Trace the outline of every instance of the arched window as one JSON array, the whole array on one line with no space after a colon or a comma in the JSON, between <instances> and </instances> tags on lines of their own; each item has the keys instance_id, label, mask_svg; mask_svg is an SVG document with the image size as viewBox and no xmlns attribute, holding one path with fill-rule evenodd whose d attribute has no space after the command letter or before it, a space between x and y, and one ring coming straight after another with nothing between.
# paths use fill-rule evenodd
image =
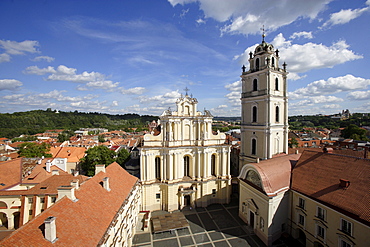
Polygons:
<instances>
[{"instance_id":1,"label":"arched window","mask_svg":"<svg viewBox=\"0 0 370 247\"><path fill-rule=\"evenodd\" d=\"M257 122L257 106L253 106L252 111L252 122Z\"/></svg>"},{"instance_id":2,"label":"arched window","mask_svg":"<svg viewBox=\"0 0 370 247\"><path fill-rule=\"evenodd\" d=\"M211 159L211 174L212 176L216 176L216 155L214 154L212 154Z\"/></svg>"},{"instance_id":3,"label":"arched window","mask_svg":"<svg viewBox=\"0 0 370 247\"><path fill-rule=\"evenodd\" d=\"M253 82L253 91L257 91L258 89L258 83L257 79L254 79Z\"/></svg>"},{"instance_id":4,"label":"arched window","mask_svg":"<svg viewBox=\"0 0 370 247\"><path fill-rule=\"evenodd\" d=\"M190 164L189 160L190 162L189 156L184 156L184 176L187 176L188 177L190 173Z\"/></svg>"},{"instance_id":5,"label":"arched window","mask_svg":"<svg viewBox=\"0 0 370 247\"><path fill-rule=\"evenodd\" d=\"M252 148L251 153L252 155L256 155L257 142L256 139L252 139Z\"/></svg>"},{"instance_id":6,"label":"arched window","mask_svg":"<svg viewBox=\"0 0 370 247\"><path fill-rule=\"evenodd\" d=\"M262 188L262 185L261 180L257 172L253 171L254 170L249 170L247 173L246 180L261 188Z\"/></svg>"},{"instance_id":7,"label":"arched window","mask_svg":"<svg viewBox=\"0 0 370 247\"><path fill-rule=\"evenodd\" d=\"M275 60L273 56L271 60L272 62L272 67L275 67Z\"/></svg>"},{"instance_id":8,"label":"arched window","mask_svg":"<svg viewBox=\"0 0 370 247\"><path fill-rule=\"evenodd\" d=\"M257 58L256 61L256 67L255 65L257 72L259 69L259 58Z\"/></svg>"},{"instance_id":9,"label":"arched window","mask_svg":"<svg viewBox=\"0 0 370 247\"><path fill-rule=\"evenodd\" d=\"M275 114L276 120L275 118L276 122L279 122L279 106L276 106L276 108L275 112L276 110Z\"/></svg>"},{"instance_id":10,"label":"arched window","mask_svg":"<svg viewBox=\"0 0 370 247\"><path fill-rule=\"evenodd\" d=\"M275 78L275 90L279 90L279 82L278 78Z\"/></svg>"},{"instance_id":11,"label":"arched window","mask_svg":"<svg viewBox=\"0 0 370 247\"><path fill-rule=\"evenodd\" d=\"M157 180L161 180L161 166L160 157L156 157L155 160L155 177Z\"/></svg>"}]
</instances>

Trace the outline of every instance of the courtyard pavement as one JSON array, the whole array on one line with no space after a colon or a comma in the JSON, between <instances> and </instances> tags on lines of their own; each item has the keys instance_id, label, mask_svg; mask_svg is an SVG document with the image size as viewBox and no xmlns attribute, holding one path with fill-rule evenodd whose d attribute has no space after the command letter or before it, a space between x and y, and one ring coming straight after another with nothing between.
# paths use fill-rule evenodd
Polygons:
<instances>
[{"instance_id":1,"label":"courtyard pavement","mask_svg":"<svg viewBox=\"0 0 370 247\"><path fill-rule=\"evenodd\" d=\"M179 229L175 231L152 234L148 232L142 233L137 233L134 237L133 242L133 246L138 247L150 246L159 247L193 246L212 246L217 247L242 246L261 247L266 245L254 234L252 229L249 229L246 225L238 216L238 202L236 201L226 205L218 204L213 204L205 208L198 208L194 209L186 208L182 210L189 224L189 228Z\"/></svg>"}]
</instances>

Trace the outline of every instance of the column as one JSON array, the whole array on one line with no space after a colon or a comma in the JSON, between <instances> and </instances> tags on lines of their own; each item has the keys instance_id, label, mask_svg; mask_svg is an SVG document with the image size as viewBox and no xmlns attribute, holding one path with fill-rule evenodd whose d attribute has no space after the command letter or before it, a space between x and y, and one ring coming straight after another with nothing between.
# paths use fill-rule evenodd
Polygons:
<instances>
[{"instance_id":1,"label":"column","mask_svg":"<svg viewBox=\"0 0 370 247\"><path fill-rule=\"evenodd\" d=\"M14 229L14 218L13 214L9 213L7 214L8 226L9 231L10 229Z\"/></svg>"}]
</instances>

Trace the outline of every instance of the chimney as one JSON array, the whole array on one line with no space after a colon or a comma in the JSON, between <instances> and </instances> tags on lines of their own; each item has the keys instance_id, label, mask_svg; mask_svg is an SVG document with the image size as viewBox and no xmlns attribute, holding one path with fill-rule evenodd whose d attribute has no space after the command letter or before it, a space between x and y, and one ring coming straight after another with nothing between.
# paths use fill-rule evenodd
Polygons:
<instances>
[{"instance_id":1,"label":"chimney","mask_svg":"<svg viewBox=\"0 0 370 247\"><path fill-rule=\"evenodd\" d=\"M74 171L74 174L72 175L77 176L79 175L79 171Z\"/></svg>"},{"instance_id":2,"label":"chimney","mask_svg":"<svg viewBox=\"0 0 370 247\"><path fill-rule=\"evenodd\" d=\"M52 164L51 163L49 159L46 163L46 171L48 172L52 171L50 169Z\"/></svg>"},{"instance_id":3,"label":"chimney","mask_svg":"<svg viewBox=\"0 0 370 247\"><path fill-rule=\"evenodd\" d=\"M102 171L103 172L105 173L105 165L103 164L97 164L99 165L95 165L95 175Z\"/></svg>"},{"instance_id":4,"label":"chimney","mask_svg":"<svg viewBox=\"0 0 370 247\"><path fill-rule=\"evenodd\" d=\"M45 228L45 232L44 230L45 235L45 239L53 243L56 241L57 241L56 232L56 217L51 216L47 218L46 218L44 222Z\"/></svg>"},{"instance_id":5,"label":"chimney","mask_svg":"<svg viewBox=\"0 0 370 247\"><path fill-rule=\"evenodd\" d=\"M341 179L340 180L340 187L344 189L348 188L350 184L350 181L349 180Z\"/></svg>"},{"instance_id":6,"label":"chimney","mask_svg":"<svg viewBox=\"0 0 370 247\"><path fill-rule=\"evenodd\" d=\"M299 154L299 150L297 148L295 151L295 154Z\"/></svg>"},{"instance_id":7,"label":"chimney","mask_svg":"<svg viewBox=\"0 0 370 247\"><path fill-rule=\"evenodd\" d=\"M333 148L326 148L326 146L323 150L324 153L332 153L333 152Z\"/></svg>"},{"instance_id":8,"label":"chimney","mask_svg":"<svg viewBox=\"0 0 370 247\"><path fill-rule=\"evenodd\" d=\"M59 170L52 170L52 175L59 175Z\"/></svg>"},{"instance_id":9,"label":"chimney","mask_svg":"<svg viewBox=\"0 0 370 247\"><path fill-rule=\"evenodd\" d=\"M58 201L64 197L65 196L72 200L73 201L77 201L77 198L75 196L75 187L71 186L61 186L57 188L58 192L58 196L57 201Z\"/></svg>"},{"instance_id":10,"label":"chimney","mask_svg":"<svg viewBox=\"0 0 370 247\"><path fill-rule=\"evenodd\" d=\"M108 191L110 191L111 190L109 184L109 177L105 177L104 179L103 177L103 188L107 190Z\"/></svg>"},{"instance_id":11,"label":"chimney","mask_svg":"<svg viewBox=\"0 0 370 247\"><path fill-rule=\"evenodd\" d=\"M71 186L75 188L76 189L80 188L79 187L79 180L77 179L73 179L71 182Z\"/></svg>"}]
</instances>

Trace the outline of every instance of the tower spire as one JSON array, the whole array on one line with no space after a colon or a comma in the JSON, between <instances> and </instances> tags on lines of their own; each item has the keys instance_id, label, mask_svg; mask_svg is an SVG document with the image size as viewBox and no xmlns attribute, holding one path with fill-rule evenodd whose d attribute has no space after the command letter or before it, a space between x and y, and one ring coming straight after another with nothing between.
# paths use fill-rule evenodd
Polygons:
<instances>
[{"instance_id":1,"label":"tower spire","mask_svg":"<svg viewBox=\"0 0 370 247\"><path fill-rule=\"evenodd\" d=\"M261 27L262 33L262 42L265 42L265 40L264 40L266 36L265 31L264 24L262 28Z\"/></svg>"}]
</instances>

